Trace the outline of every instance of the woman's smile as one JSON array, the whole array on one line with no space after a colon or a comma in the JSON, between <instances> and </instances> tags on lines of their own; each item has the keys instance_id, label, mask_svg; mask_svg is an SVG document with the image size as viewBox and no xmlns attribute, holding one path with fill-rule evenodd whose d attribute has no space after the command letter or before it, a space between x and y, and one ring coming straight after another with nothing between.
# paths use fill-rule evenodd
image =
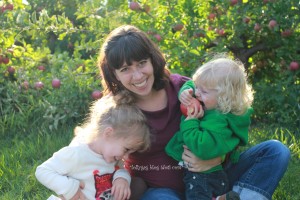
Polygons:
<instances>
[{"instance_id":1,"label":"woman's smile","mask_svg":"<svg viewBox=\"0 0 300 200\"><path fill-rule=\"evenodd\" d=\"M144 87L147 83L147 79L146 79L143 81L138 83L134 83L133 85L139 88L140 87Z\"/></svg>"}]
</instances>

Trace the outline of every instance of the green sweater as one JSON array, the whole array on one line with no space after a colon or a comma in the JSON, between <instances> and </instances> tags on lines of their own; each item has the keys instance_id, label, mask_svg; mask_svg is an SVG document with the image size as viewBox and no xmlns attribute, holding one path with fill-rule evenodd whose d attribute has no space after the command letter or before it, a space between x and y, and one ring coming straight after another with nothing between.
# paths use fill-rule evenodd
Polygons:
<instances>
[{"instance_id":1,"label":"green sweater","mask_svg":"<svg viewBox=\"0 0 300 200\"><path fill-rule=\"evenodd\" d=\"M216 110L206 110L203 118L186 120L184 116L182 116L180 127L180 130L176 132L167 145L165 149L168 155L179 161L182 161L183 146L184 144L198 157L204 160L208 160L217 157L221 157L234 150L239 145L246 145L248 141L248 129L250 125L250 117L254 109L250 108L245 114L237 116L231 113L223 114ZM205 172L210 172L222 169L222 165L220 165ZM238 153L234 153L236 162L238 158Z\"/></svg>"}]
</instances>

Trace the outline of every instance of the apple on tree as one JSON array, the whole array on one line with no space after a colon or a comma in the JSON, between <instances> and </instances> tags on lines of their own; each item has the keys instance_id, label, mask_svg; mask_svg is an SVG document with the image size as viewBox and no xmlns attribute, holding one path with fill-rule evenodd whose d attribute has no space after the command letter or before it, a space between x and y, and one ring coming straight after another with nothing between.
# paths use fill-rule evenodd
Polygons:
<instances>
[{"instance_id":1,"label":"apple on tree","mask_svg":"<svg viewBox=\"0 0 300 200\"><path fill-rule=\"evenodd\" d=\"M28 81L24 81L22 84L22 88L25 88L23 89L28 90L29 86L29 82Z\"/></svg>"},{"instance_id":2,"label":"apple on tree","mask_svg":"<svg viewBox=\"0 0 300 200\"><path fill-rule=\"evenodd\" d=\"M61 82L59 79L56 78L52 80L52 87L55 88L60 88Z\"/></svg>"},{"instance_id":3,"label":"apple on tree","mask_svg":"<svg viewBox=\"0 0 300 200\"><path fill-rule=\"evenodd\" d=\"M254 27L254 29L257 33L258 32L262 29L261 28L260 24L256 23Z\"/></svg>"},{"instance_id":4,"label":"apple on tree","mask_svg":"<svg viewBox=\"0 0 300 200\"><path fill-rule=\"evenodd\" d=\"M211 12L208 16L209 21L210 20L214 20L216 16L216 14L212 13Z\"/></svg>"},{"instance_id":5,"label":"apple on tree","mask_svg":"<svg viewBox=\"0 0 300 200\"><path fill-rule=\"evenodd\" d=\"M143 6L143 8L146 13L149 13L150 11L150 6L146 4Z\"/></svg>"},{"instance_id":6,"label":"apple on tree","mask_svg":"<svg viewBox=\"0 0 300 200\"><path fill-rule=\"evenodd\" d=\"M287 29L283 31L282 30L281 35L283 37L288 37L292 35L292 31L289 29Z\"/></svg>"},{"instance_id":7,"label":"apple on tree","mask_svg":"<svg viewBox=\"0 0 300 200\"><path fill-rule=\"evenodd\" d=\"M44 71L45 71L45 66L41 65L37 67L39 69L37 70Z\"/></svg>"},{"instance_id":8,"label":"apple on tree","mask_svg":"<svg viewBox=\"0 0 300 200\"><path fill-rule=\"evenodd\" d=\"M6 10L13 10L14 7L13 4L7 4L5 7Z\"/></svg>"},{"instance_id":9,"label":"apple on tree","mask_svg":"<svg viewBox=\"0 0 300 200\"><path fill-rule=\"evenodd\" d=\"M162 37L158 34L154 34L153 36L153 38L154 36L159 43L162 39Z\"/></svg>"},{"instance_id":10,"label":"apple on tree","mask_svg":"<svg viewBox=\"0 0 300 200\"><path fill-rule=\"evenodd\" d=\"M9 66L7 69L7 70L9 73L10 74L14 74L15 72L15 68L13 66Z\"/></svg>"},{"instance_id":11,"label":"apple on tree","mask_svg":"<svg viewBox=\"0 0 300 200\"><path fill-rule=\"evenodd\" d=\"M244 19L243 17L243 22L247 24L251 21L251 18L249 17L245 17Z\"/></svg>"},{"instance_id":12,"label":"apple on tree","mask_svg":"<svg viewBox=\"0 0 300 200\"><path fill-rule=\"evenodd\" d=\"M2 63L7 64L9 63L9 58L7 57L3 57L2 59Z\"/></svg>"},{"instance_id":13,"label":"apple on tree","mask_svg":"<svg viewBox=\"0 0 300 200\"><path fill-rule=\"evenodd\" d=\"M100 90L94 90L91 95L94 100L96 100L102 98L103 94Z\"/></svg>"},{"instance_id":14,"label":"apple on tree","mask_svg":"<svg viewBox=\"0 0 300 200\"><path fill-rule=\"evenodd\" d=\"M174 31L172 32L181 31L184 27L184 25L182 24L177 24L175 25L174 25L172 29Z\"/></svg>"},{"instance_id":15,"label":"apple on tree","mask_svg":"<svg viewBox=\"0 0 300 200\"><path fill-rule=\"evenodd\" d=\"M233 6L238 3L238 0L230 0L230 5Z\"/></svg>"},{"instance_id":16,"label":"apple on tree","mask_svg":"<svg viewBox=\"0 0 300 200\"><path fill-rule=\"evenodd\" d=\"M273 28L277 25L277 21L275 20L270 20L269 24L268 25L270 29L275 29Z\"/></svg>"},{"instance_id":17,"label":"apple on tree","mask_svg":"<svg viewBox=\"0 0 300 200\"><path fill-rule=\"evenodd\" d=\"M134 11L138 11L142 10L142 9L139 3L137 2L130 2L129 4L129 8Z\"/></svg>"},{"instance_id":18,"label":"apple on tree","mask_svg":"<svg viewBox=\"0 0 300 200\"><path fill-rule=\"evenodd\" d=\"M34 85L35 89L39 90L43 88L44 86L44 84L40 81L36 82Z\"/></svg>"},{"instance_id":19,"label":"apple on tree","mask_svg":"<svg viewBox=\"0 0 300 200\"><path fill-rule=\"evenodd\" d=\"M299 69L299 63L295 61L292 61L289 66L289 68L291 71L295 71Z\"/></svg>"},{"instance_id":20,"label":"apple on tree","mask_svg":"<svg viewBox=\"0 0 300 200\"><path fill-rule=\"evenodd\" d=\"M225 36L226 34L225 30L224 29L220 29L219 31L218 29L218 34L221 36Z\"/></svg>"}]
</instances>

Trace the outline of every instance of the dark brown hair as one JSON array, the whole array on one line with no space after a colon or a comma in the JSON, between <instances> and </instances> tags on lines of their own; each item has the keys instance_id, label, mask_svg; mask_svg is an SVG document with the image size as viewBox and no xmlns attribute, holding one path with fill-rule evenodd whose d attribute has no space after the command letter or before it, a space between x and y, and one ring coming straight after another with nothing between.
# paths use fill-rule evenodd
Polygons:
<instances>
[{"instance_id":1,"label":"dark brown hair","mask_svg":"<svg viewBox=\"0 0 300 200\"><path fill-rule=\"evenodd\" d=\"M115 95L124 89L123 85L118 81L115 75L115 70L121 68L125 64L130 66L133 61L139 61L150 58L151 62L153 66L154 74L155 79L153 87L155 90L159 90L165 87L166 83L168 82L170 73L165 67L166 61L163 55L155 43L152 42L144 32L133 26L129 25L125 25L119 27L115 29L108 35L101 48L98 62L100 71L102 78L102 85L104 90L104 94L111 92Z\"/></svg>"}]
</instances>

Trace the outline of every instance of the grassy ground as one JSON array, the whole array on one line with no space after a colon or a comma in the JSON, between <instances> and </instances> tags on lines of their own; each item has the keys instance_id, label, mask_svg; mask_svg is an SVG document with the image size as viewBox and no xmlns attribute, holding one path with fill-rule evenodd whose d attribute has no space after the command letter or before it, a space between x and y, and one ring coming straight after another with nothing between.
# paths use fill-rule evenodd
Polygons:
<instances>
[{"instance_id":1,"label":"grassy ground","mask_svg":"<svg viewBox=\"0 0 300 200\"><path fill-rule=\"evenodd\" d=\"M69 143L72 137L72 127L64 127L57 131L52 132L36 129L37 130L32 130L26 135L18 135L11 137L12 134L6 134L10 137L0 139L0 146L0 200L22 199L35 200L43 200L50 196L52 192L48 190L35 179L34 173L37 166L44 161L56 151ZM254 144L262 140L269 139L279 139L292 148L293 156L287 171L275 193L273 196L273 200L296 200L300 199L300 186L298 182L300 177L300 165L299 154L297 154L297 148L299 151L299 142L291 134L284 131L275 131L265 128L256 128L251 130L250 137L250 143Z\"/></svg>"}]
</instances>

